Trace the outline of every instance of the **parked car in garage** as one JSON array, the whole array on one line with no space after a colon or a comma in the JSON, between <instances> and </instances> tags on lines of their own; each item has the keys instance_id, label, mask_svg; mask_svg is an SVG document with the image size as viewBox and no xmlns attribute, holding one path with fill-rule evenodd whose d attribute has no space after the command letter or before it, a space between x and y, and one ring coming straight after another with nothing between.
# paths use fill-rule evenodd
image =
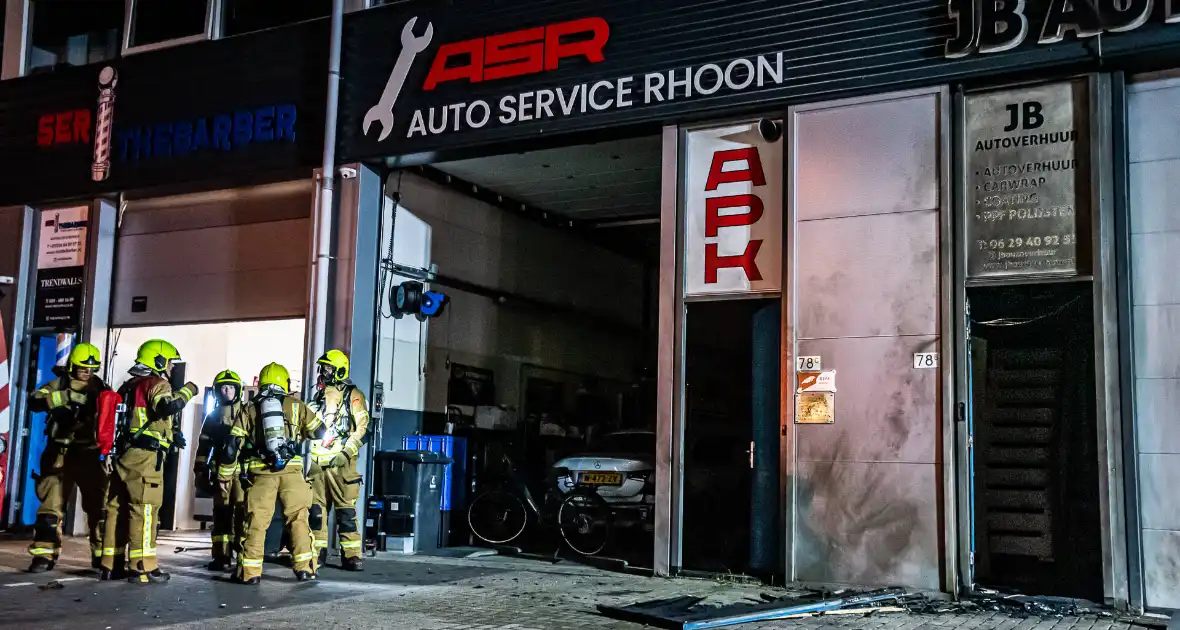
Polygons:
<instances>
[{"instance_id":1,"label":"parked car in garage","mask_svg":"<svg viewBox=\"0 0 1180 630\"><path fill-rule=\"evenodd\" d=\"M650 529L655 490L654 467L656 439L653 431L627 430L609 433L594 441L586 451L560 460L553 467L557 490L564 495L578 486L591 487L610 505L615 514L615 526L641 525Z\"/></svg>"}]
</instances>

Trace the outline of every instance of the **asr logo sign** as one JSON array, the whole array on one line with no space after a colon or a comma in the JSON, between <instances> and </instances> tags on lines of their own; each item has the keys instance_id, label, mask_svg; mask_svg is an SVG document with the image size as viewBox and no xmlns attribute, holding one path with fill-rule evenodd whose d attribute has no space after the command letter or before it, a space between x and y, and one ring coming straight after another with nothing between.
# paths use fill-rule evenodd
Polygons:
<instances>
[{"instance_id":1,"label":"asr logo sign","mask_svg":"<svg viewBox=\"0 0 1180 630\"><path fill-rule=\"evenodd\" d=\"M1180 0L1051 0L1034 8L1025 0L948 0L948 14L956 27L956 34L946 41L944 55L948 58L960 58L975 54L999 53L1017 48L1034 36L1039 45L1054 44L1072 36L1078 39L1087 39L1101 34L1132 31L1152 21L1164 24L1180 24Z\"/></svg>"}]
</instances>

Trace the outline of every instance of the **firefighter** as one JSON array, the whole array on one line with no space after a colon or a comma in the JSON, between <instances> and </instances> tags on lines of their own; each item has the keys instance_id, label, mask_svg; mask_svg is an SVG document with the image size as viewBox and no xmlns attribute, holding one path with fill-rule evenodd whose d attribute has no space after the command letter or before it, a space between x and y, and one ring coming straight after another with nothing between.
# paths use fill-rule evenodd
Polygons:
<instances>
[{"instance_id":1,"label":"firefighter","mask_svg":"<svg viewBox=\"0 0 1180 630\"><path fill-rule=\"evenodd\" d=\"M108 475L98 443L98 398L100 393L110 389L95 373L101 364L99 349L90 343L79 343L69 354L66 370L34 392L29 403L30 412L47 412L46 431L47 443L40 460L40 475L36 477L36 495L41 502L34 525L34 539L28 550L33 558L28 572L37 573L51 570L57 562L61 548L61 522L76 485L79 490L88 525L92 567L97 568L101 560L104 506L108 483Z\"/></svg>"},{"instance_id":2,"label":"firefighter","mask_svg":"<svg viewBox=\"0 0 1180 630\"><path fill-rule=\"evenodd\" d=\"M236 464L222 462L224 450L228 443L232 427L243 406L241 396L243 385L238 373L226 369L216 376L213 383L218 403L206 416L203 422L194 463L194 479L213 496L212 558L207 568L213 571L224 571L232 568L232 557L239 552L244 531L245 509L245 493L238 476ZM223 471L230 480L220 482Z\"/></svg>"},{"instance_id":3,"label":"firefighter","mask_svg":"<svg viewBox=\"0 0 1180 630\"><path fill-rule=\"evenodd\" d=\"M235 572L235 580L242 584L257 585L261 580L266 533L274 514L276 499L281 500L292 552L292 564L298 581L315 580L316 566L312 537L308 524L308 510L311 504L311 491L303 471L302 442L323 437L324 425L318 414L299 399L289 395L290 380L287 368L272 362L262 369L259 376L259 392L244 408L231 431L232 438L224 462L240 462L240 469L245 476L246 508L245 536ZM225 483L233 473L229 468L221 468L220 479Z\"/></svg>"},{"instance_id":4,"label":"firefighter","mask_svg":"<svg viewBox=\"0 0 1180 630\"><path fill-rule=\"evenodd\" d=\"M327 525L329 508L336 510L336 528L341 547L342 569L353 571L362 571L362 540L357 526L356 505L363 480L357 470L357 458L368 428L369 418L366 399L363 394L349 379L349 358L340 350L330 350L317 361L319 368L316 391L311 405L325 421L326 429L324 437L311 445L312 462L309 477L312 485L313 503L309 513L309 523L314 535L319 564L323 565L326 561L329 534Z\"/></svg>"},{"instance_id":5,"label":"firefighter","mask_svg":"<svg viewBox=\"0 0 1180 630\"><path fill-rule=\"evenodd\" d=\"M197 386L190 382L174 391L168 379L175 362L180 360L179 352L170 342L154 339L143 343L138 350L135 365L128 371L131 377L120 389L125 408L116 445L117 453L107 499L107 519L102 552L102 580L117 579L126 572L128 582L144 584L168 581L170 575L160 570L157 563L156 541L159 509L163 502L164 492L163 463L170 449L184 450L185 438L174 424L174 419L198 392ZM124 565L124 547L128 566Z\"/></svg>"}]
</instances>

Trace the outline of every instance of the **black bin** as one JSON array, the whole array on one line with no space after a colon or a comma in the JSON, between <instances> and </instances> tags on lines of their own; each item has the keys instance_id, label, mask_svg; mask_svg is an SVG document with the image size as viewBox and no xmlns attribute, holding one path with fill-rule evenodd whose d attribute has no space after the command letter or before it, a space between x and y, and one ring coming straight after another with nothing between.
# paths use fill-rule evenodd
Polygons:
<instances>
[{"instance_id":1,"label":"black bin","mask_svg":"<svg viewBox=\"0 0 1180 630\"><path fill-rule=\"evenodd\" d=\"M385 536L393 538L412 538L412 551L416 553L441 548L441 500L444 467L452 462L451 458L441 454L425 451L398 450L378 453L375 458L376 498L382 502L377 519L382 522Z\"/></svg>"}]
</instances>

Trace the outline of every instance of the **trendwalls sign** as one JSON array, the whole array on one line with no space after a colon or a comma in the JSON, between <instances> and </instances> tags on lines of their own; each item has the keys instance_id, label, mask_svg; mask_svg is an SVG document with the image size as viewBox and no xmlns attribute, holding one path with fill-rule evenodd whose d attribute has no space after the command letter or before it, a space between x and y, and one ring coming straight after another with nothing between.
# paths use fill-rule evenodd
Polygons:
<instances>
[{"instance_id":1,"label":"trendwalls sign","mask_svg":"<svg viewBox=\"0 0 1180 630\"><path fill-rule=\"evenodd\" d=\"M1050 275L1074 275L1079 271L1088 240L1089 199L1087 85L1084 80L973 95L966 97L966 147L969 198L967 210L968 278Z\"/></svg>"},{"instance_id":2,"label":"trendwalls sign","mask_svg":"<svg viewBox=\"0 0 1180 630\"><path fill-rule=\"evenodd\" d=\"M425 107L397 108L398 99L406 89L421 95L449 84L469 85L554 72L567 60L591 65L605 62L610 54L610 24L601 17L587 17L507 33L441 44L433 49L431 62L417 60L435 44L433 23L410 16L400 29L399 52L385 83L361 122L363 135L374 135L380 143L391 137L404 140L521 123L543 121L757 89L782 84L787 76L782 52L686 65L649 72L608 76L570 84L531 82L527 89L506 86L495 98L464 98ZM429 69L421 83L410 81L415 65L429 63Z\"/></svg>"},{"instance_id":3,"label":"trendwalls sign","mask_svg":"<svg viewBox=\"0 0 1180 630\"><path fill-rule=\"evenodd\" d=\"M948 0L948 12L956 28L955 35L945 43L945 57L960 58L975 53L996 53L1011 50L1023 44L1032 36L1038 44L1052 44L1063 41L1068 34L1080 39L1095 37L1106 32L1114 33L1134 30L1153 20L1160 23L1180 25L1180 0L1052 0L1032 6L1024 0Z\"/></svg>"},{"instance_id":4,"label":"trendwalls sign","mask_svg":"<svg viewBox=\"0 0 1180 630\"><path fill-rule=\"evenodd\" d=\"M687 134L684 201L685 296L694 296L776 292L781 289L783 143L779 137L769 142L760 131L758 124L744 124L692 131Z\"/></svg>"},{"instance_id":5,"label":"trendwalls sign","mask_svg":"<svg viewBox=\"0 0 1180 630\"><path fill-rule=\"evenodd\" d=\"M37 277L33 322L34 328L76 328L80 323L84 293L89 209L86 205L77 207L42 210L40 214L41 221L38 240Z\"/></svg>"}]
</instances>

